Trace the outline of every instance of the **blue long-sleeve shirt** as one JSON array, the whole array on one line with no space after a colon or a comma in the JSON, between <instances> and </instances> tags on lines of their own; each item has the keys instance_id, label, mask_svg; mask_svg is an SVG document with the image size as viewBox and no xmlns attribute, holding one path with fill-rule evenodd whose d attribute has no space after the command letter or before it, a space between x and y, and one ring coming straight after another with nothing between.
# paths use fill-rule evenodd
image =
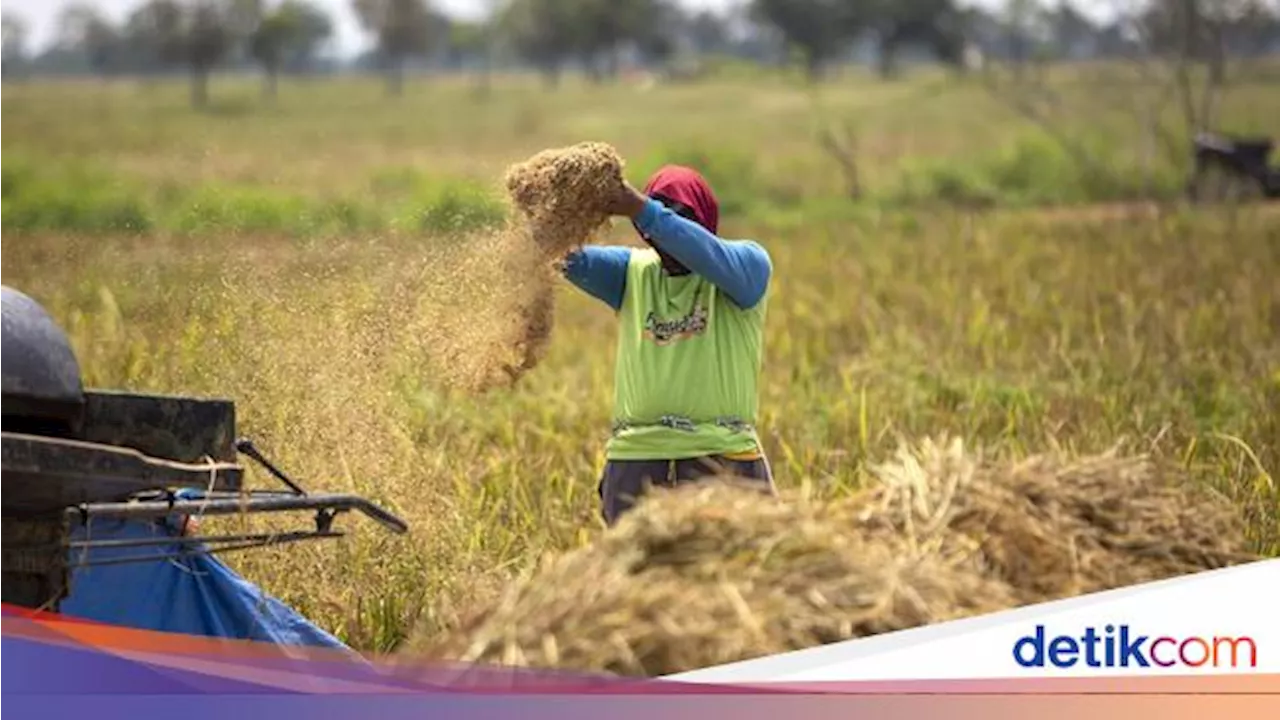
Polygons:
<instances>
[{"instance_id":1,"label":"blue long-sleeve shirt","mask_svg":"<svg viewBox=\"0 0 1280 720\"><path fill-rule=\"evenodd\" d=\"M693 272L716 286L744 310L753 307L764 297L772 272L771 258L761 245L751 240L722 240L697 223L678 215L655 200L649 200L636 220L637 227L659 248ZM566 257L564 276L576 286L617 310L621 310L631 248L612 246L585 246Z\"/></svg>"}]
</instances>

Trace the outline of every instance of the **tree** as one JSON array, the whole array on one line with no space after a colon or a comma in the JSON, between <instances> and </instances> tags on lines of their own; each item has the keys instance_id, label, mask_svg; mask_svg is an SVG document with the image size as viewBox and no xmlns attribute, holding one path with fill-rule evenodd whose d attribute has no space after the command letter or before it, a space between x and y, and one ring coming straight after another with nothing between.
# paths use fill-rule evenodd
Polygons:
<instances>
[{"instance_id":1,"label":"tree","mask_svg":"<svg viewBox=\"0 0 1280 720\"><path fill-rule=\"evenodd\" d=\"M1251 0L1242 4L1224 24L1223 31L1224 42L1230 53L1238 58L1252 60L1280 51L1280 0Z\"/></svg>"},{"instance_id":2,"label":"tree","mask_svg":"<svg viewBox=\"0 0 1280 720\"><path fill-rule=\"evenodd\" d=\"M198 108L206 107L208 99L208 78L213 69L224 60L234 46L247 35L258 12L258 0L149 0L130 17L127 27L130 43L137 43L151 63L160 67L184 67L191 76L191 102Z\"/></svg>"},{"instance_id":3,"label":"tree","mask_svg":"<svg viewBox=\"0 0 1280 720\"><path fill-rule=\"evenodd\" d=\"M149 0L128 17L125 32L129 44L137 54L139 62L149 69L181 66L184 57L183 38L183 8L177 0Z\"/></svg>"},{"instance_id":4,"label":"tree","mask_svg":"<svg viewBox=\"0 0 1280 720\"><path fill-rule=\"evenodd\" d=\"M207 90L209 74L230 50L234 41L233 32L228 15L231 8L214 0L197 0L188 7L181 30L182 35L179 41L182 51L182 57L192 76L193 103L198 107L207 106Z\"/></svg>"},{"instance_id":5,"label":"tree","mask_svg":"<svg viewBox=\"0 0 1280 720\"><path fill-rule=\"evenodd\" d=\"M666 63L676 51L677 39L687 20L685 14L679 6L668 0L650 0L635 9L630 19L626 35L626 41L634 43L647 62Z\"/></svg>"},{"instance_id":6,"label":"tree","mask_svg":"<svg viewBox=\"0 0 1280 720\"><path fill-rule=\"evenodd\" d=\"M97 9L86 3L76 3L66 7L59 16L57 23L57 34L54 41L55 50L70 55L82 57L91 69L105 76L120 67L124 45L122 35Z\"/></svg>"},{"instance_id":7,"label":"tree","mask_svg":"<svg viewBox=\"0 0 1280 720\"><path fill-rule=\"evenodd\" d=\"M619 53L625 49L635 49L648 61L664 61L674 50L674 39L680 28L680 13L672 0L508 0L499 12L497 30L518 57L540 68L550 86L557 84L563 64L572 59L579 60L593 79L598 81L616 77L619 67Z\"/></svg>"},{"instance_id":8,"label":"tree","mask_svg":"<svg viewBox=\"0 0 1280 720\"><path fill-rule=\"evenodd\" d=\"M963 15L953 0L880 0L870 11L870 23L874 28L879 41L879 71L884 78L896 75L898 52L906 45L919 45L929 48L940 61L957 66L962 63L965 34Z\"/></svg>"},{"instance_id":9,"label":"tree","mask_svg":"<svg viewBox=\"0 0 1280 720\"><path fill-rule=\"evenodd\" d=\"M12 73L14 67L25 63L27 56L28 28L24 19L20 16L6 11L0 19L2 23L2 37L0 41L2 48L0 60L4 68L3 72L7 75Z\"/></svg>"},{"instance_id":10,"label":"tree","mask_svg":"<svg viewBox=\"0 0 1280 720\"><path fill-rule=\"evenodd\" d=\"M630 45L652 60L662 60L669 56L673 49L672 37L679 25L679 9L665 0L571 0L573 21L576 26L574 46L593 78L597 80L616 77L618 70L618 53L624 45Z\"/></svg>"},{"instance_id":11,"label":"tree","mask_svg":"<svg viewBox=\"0 0 1280 720\"><path fill-rule=\"evenodd\" d=\"M448 19L431 7L426 0L353 0L353 7L361 23L366 30L376 35L379 55L387 72L389 94L397 96L403 93L404 65L410 57L425 55L436 43L441 43L447 36L450 24Z\"/></svg>"},{"instance_id":12,"label":"tree","mask_svg":"<svg viewBox=\"0 0 1280 720\"><path fill-rule=\"evenodd\" d=\"M1057 6L1050 13L1048 19L1053 46L1057 57L1068 59L1092 55L1095 51L1101 30L1090 19L1080 12L1071 0L1059 0Z\"/></svg>"},{"instance_id":13,"label":"tree","mask_svg":"<svg viewBox=\"0 0 1280 720\"><path fill-rule=\"evenodd\" d=\"M859 33L871 23L871 4L854 2L847 0L754 0L750 10L754 18L779 30L790 44L802 52L807 73L812 80L822 76L826 64L845 49Z\"/></svg>"},{"instance_id":14,"label":"tree","mask_svg":"<svg viewBox=\"0 0 1280 720\"><path fill-rule=\"evenodd\" d=\"M474 22L457 22L453 24L449 34L449 53L451 62L464 65L467 61L477 61L480 67L476 77L475 92L480 97L487 97L491 87L491 73L499 37L499 18L494 0L485 0L486 10L483 18Z\"/></svg>"},{"instance_id":15,"label":"tree","mask_svg":"<svg viewBox=\"0 0 1280 720\"><path fill-rule=\"evenodd\" d=\"M1240 28L1266 26L1266 17L1275 17L1264 0L1169 0L1162 2L1152 0L1137 7L1135 12L1127 16L1129 33L1137 40L1138 51L1131 56L1152 82L1170 85L1182 112L1185 130L1190 133L1212 132L1221 99L1238 74L1249 69L1249 43L1242 43L1236 48L1241 51L1235 63L1231 62L1232 49L1229 42L1233 35L1239 39L1252 33L1237 33ZM1203 79L1196 83L1197 73Z\"/></svg>"},{"instance_id":16,"label":"tree","mask_svg":"<svg viewBox=\"0 0 1280 720\"><path fill-rule=\"evenodd\" d=\"M714 12L705 10L694 13L685 25L685 32L694 49L699 53L708 54L714 54L727 52L731 44L730 31L727 25L727 20Z\"/></svg>"},{"instance_id":17,"label":"tree","mask_svg":"<svg viewBox=\"0 0 1280 720\"><path fill-rule=\"evenodd\" d=\"M448 61L453 67L463 67L470 61L481 59L486 57L488 50L490 29L487 23L483 21L455 21L451 25L448 37L447 49Z\"/></svg>"},{"instance_id":18,"label":"tree","mask_svg":"<svg viewBox=\"0 0 1280 720\"><path fill-rule=\"evenodd\" d=\"M1034 0L1009 0L1002 17L1003 25L1005 30L1009 57L1017 73L1021 76L1027 64L1038 54L1037 50L1047 42L1050 36L1048 25L1048 16Z\"/></svg>"},{"instance_id":19,"label":"tree","mask_svg":"<svg viewBox=\"0 0 1280 720\"><path fill-rule=\"evenodd\" d=\"M498 13L497 24L498 31L507 41L516 55L540 70L547 85L553 87L558 84L563 64L575 54L580 43L573 0L509 0Z\"/></svg>"},{"instance_id":20,"label":"tree","mask_svg":"<svg viewBox=\"0 0 1280 720\"><path fill-rule=\"evenodd\" d=\"M331 19L319 8L303 0L285 0L282 4L264 15L249 37L249 53L262 67L265 73L264 94L273 101L276 97L278 75L282 68L300 68L310 64L318 48L332 33Z\"/></svg>"}]
</instances>

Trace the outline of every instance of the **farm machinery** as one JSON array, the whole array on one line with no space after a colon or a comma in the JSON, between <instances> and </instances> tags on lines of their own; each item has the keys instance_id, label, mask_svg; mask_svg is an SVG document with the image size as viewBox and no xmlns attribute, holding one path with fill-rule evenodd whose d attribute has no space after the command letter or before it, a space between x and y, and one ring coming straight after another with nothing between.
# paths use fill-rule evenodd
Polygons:
<instances>
[{"instance_id":1,"label":"farm machinery","mask_svg":"<svg viewBox=\"0 0 1280 720\"><path fill-rule=\"evenodd\" d=\"M1268 138L1246 137L1203 133L1196 136L1193 143L1194 151L1192 174L1188 187L1188 195L1193 202L1212 202L1263 198L1268 199L1280 198L1280 166L1270 165L1269 159L1274 147L1274 141Z\"/></svg>"},{"instance_id":2,"label":"farm machinery","mask_svg":"<svg viewBox=\"0 0 1280 720\"><path fill-rule=\"evenodd\" d=\"M392 513L357 495L311 493L269 461L247 438L237 438L235 405L233 401L88 389L83 384L79 363L65 334L40 304L21 292L3 286L3 567L3 603L35 610L47 610L137 628L272 641L282 644L342 645L289 608L251 585L215 557L219 553L344 536L334 525L339 514L360 513L391 533L406 533L409 527ZM288 531L201 534L201 518L264 513L311 516ZM247 490L242 456L258 464L284 487L270 490Z\"/></svg>"}]
</instances>

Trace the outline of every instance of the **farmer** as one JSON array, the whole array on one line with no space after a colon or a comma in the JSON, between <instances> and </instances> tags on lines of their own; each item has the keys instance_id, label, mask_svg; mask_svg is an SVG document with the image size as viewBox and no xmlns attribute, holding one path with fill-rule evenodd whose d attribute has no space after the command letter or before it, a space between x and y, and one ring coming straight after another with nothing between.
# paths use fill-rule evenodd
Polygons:
<instances>
[{"instance_id":1,"label":"farmer","mask_svg":"<svg viewBox=\"0 0 1280 720\"><path fill-rule=\"evenodd\" d=\"M698 172L681 166L664 166L649 180L642 194L623 180L609 209L613 215L628 217L648 247L586 246L568 255L563 268L566 279L611 307L619 314L620 330L615 377L614 425L599 489L604 519L613 526L649 486L672 486L720 474L758 483L765 492L775 492L771 471L755 428L766 300L772 268L769 254L755 241L718 238L718 201L708 184Z\"/></svg>"}]
</instances>

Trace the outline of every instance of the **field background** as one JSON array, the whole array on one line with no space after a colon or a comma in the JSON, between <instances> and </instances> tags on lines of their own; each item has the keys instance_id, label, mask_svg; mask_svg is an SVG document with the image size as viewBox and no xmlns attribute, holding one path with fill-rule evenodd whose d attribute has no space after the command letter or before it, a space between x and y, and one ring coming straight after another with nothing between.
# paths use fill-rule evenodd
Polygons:
<instances>
[{"instance_id":1,"label":"field background","mask_svg":"<svg viewBox=\"0 0 1280 720\"><path fill-rule=\"evenodd\" d=\"M539 149L586 140L610 141L625 155L634 184L663 162L693 163L710 177L723 203L723 235L759 240L775 259L761 422L780 486L822 495L848 492L905 437L951 432L999 456L1121 447L1176 462L1239 503L1259 551L1280 555L1280 279L1280 213L1261 205L1190 208L1176 201L1190 158L1147 153L1120 92L1063 69L1051 79L1067 102L1054 127L1088 148L1103 169L1083 167L1045 132L972 83L923 71L892 83L852 73L813 90L785 75L725 75L691 84L567 85L547 94L532 80L499 77L486 97L460 79L415 81L394 101L374 79L285 83L275 104L264 103L251 79L215 79L209 111L193 112L182 81L6 83L3 92L3 282L39 299L69 331L90 386L231 397L237 401L241 431L309 489L360 492L407 518L413 531L397 538L358 518L342 519L348 539L228 556L234 567L360 649L391 650L418 623L445 629L543 556L585 543L600 531L596 487L612 398L613 318L607 308L562 286L550 356L515 389L478 397L451 393L434 382L439 315L485 317L484 302L440 308L440 284L471 281L451 269L451 254L504 217L501 171ZM1264 75L1230 95L1222 114L1233 131L1280 136L1280 84ZM815 134L832 125L856 128L863 200L848 199L846 177ZM1170 202L1131 203L1143 191ZM482 285L494 275L473 264Z\"/></svg>"}]
</instances>

